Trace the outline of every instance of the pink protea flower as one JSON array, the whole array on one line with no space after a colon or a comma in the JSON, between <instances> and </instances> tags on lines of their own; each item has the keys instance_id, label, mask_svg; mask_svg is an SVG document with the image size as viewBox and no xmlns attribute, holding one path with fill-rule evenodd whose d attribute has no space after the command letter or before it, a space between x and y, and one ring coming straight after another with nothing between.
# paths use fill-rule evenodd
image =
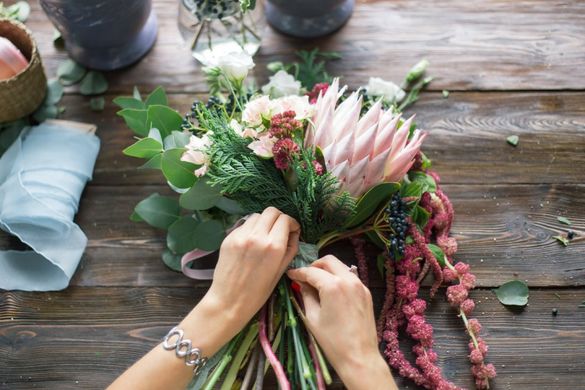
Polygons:
<instances>
[{"instance_id":1,"label":"pink protea flower","mask_svg":"<svg viewBox=\"0 0 585 390\"><path fill-rule=\"evenodd\" d=\"M327 169L340 179L343 188L356 198L381 181L399 182L411 167L425 137L426 133L416 129L408 140L413 117L400 124L401 116L389 111L384 111L379 100L360 118L363 98L357 93L353 93L337 106L337 102L343 91L339 91L339 80L335 79L324 94L320 95L315 105L315 112L305 137L305 144L318 146L323 150Z\"/></svg>"}]
</instances>

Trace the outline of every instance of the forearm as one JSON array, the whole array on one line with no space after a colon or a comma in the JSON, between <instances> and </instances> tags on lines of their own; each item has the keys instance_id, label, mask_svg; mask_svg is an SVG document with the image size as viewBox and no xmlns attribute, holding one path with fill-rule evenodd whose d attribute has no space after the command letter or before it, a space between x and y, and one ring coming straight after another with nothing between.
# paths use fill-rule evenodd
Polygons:
<instances>
[{"instance_id":1,"label":"forearm","mask_svg":"<svg viewBox=\"0 0 585 390\"><path fill-rule=\"evenodd\" d=\"M173 351L164 350L161 342L131 367L110 386L110 390L134 389L138 390L157 389L184 389L193 377L193 368L186 365L184 359L178 358ZM203 357L210 357L215 353L235 335L240 330L233 326L234 321L230 320L230 312L222 309L209 300L204 298L187 316L178 326L184 333L184 339L192 340L192 346L200 349Z\"/></svg>"},{"instance_id":2,"label":"forearm","mask_svg":"<svg viewBox=\"0 0 585 390\"><path fill-rule=\"evenodd\" d=\"M337 371L348 390L398 390L390 371L390 369L378 353L370 357L364 357L356 356L356 361L345 365Z\"/></svg>"}]
</instances>

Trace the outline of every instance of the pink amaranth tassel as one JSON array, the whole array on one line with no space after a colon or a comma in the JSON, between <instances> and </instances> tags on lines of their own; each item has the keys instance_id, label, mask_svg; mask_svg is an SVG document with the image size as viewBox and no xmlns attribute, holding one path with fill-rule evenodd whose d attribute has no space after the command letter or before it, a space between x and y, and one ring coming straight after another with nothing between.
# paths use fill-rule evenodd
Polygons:
<instances>
[{"instance_id":1,"label":"pink amaranth tassel","mask_svg":"<svg viewBox=\"0 0 585 390\"><path fill-rule=\"evenodd\" d=\"M367 259L364 248L365 248L365 240L361 238L356 237L352 237L350 240L352 244L354 249L354 253L357 260L358 266L358 271L359 277L362 282L365 286L368 286L368 270Z\"/></svg>"}]
</instances>

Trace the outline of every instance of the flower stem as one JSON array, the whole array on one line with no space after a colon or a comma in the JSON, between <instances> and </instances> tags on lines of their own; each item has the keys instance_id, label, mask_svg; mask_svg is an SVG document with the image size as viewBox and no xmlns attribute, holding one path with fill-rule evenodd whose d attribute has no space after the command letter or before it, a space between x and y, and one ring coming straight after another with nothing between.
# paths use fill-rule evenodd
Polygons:
<instances>
[{"instance_id":1,"label":"flower stem","mask_svg":"<svg viewBox=\"0 0 585 390\"><path fill-rule=\"evenodd\" d=\"M278 381L281 390L291 390L290 384L287 378L283 368L280 362L277 358L273 351L271 346L266 332L267 311L267 307L268 306L264 305L260 312L259 331L259 338L262 348L274 371Z\"/></svg>"}]
</instances>

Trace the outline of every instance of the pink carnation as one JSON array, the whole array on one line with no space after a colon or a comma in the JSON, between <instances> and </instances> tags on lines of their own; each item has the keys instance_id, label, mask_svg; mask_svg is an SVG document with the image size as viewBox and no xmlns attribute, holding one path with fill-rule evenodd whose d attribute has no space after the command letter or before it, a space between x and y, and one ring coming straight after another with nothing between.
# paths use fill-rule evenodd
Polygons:
<instances>
[{"instance_id":1,"label":"pink carnation","mask_svg":"<svg viewBox=\"0 0 585 390\"><path fill-rule=\"evenodd\" d=\"M464 314L468 316L472 313L475 308L475 304L473 300L471 299L467 299L461 303L460 307Z\"/></svg>"},{"instance_id":2,"label":"pink carnation","mask_svg":"<svg viewBox=\"0 0 585 390\"><path fill-rule=\"evenodd\" d=\"M454 285L447 288L447 298L450 304L454 307L460 306L463 301L467 299L468 295L468 291L463 285L459 284L458 285Z\"/></svg>"}]
</instances>

